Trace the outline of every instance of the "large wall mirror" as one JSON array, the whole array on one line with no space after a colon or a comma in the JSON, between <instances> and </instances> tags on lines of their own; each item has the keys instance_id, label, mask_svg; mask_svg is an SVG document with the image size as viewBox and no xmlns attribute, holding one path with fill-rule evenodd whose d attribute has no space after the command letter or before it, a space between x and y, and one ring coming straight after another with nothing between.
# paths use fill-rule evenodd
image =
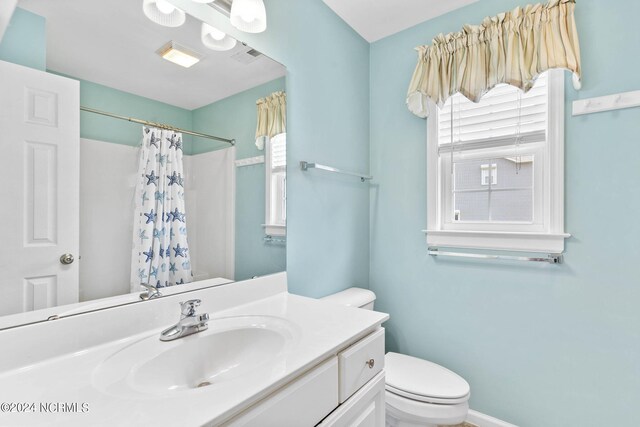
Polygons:
<instances>
[{"instance_id":1,"label":"large wall mirror","mask_svg":"<svg viewBox=\"0 0 640 427\"><path fill-rule=\"evenodd\" d=\"M109 306L136 302L158 291L164 295L241 280L285 270L286 214L285 67L247 45L205 25L191 16L178 17L172 28L152 21L143 10L143 0L20 0L0 46L0 57L3 61L0 106L0 144L5 165L0 173L3 179L0 266L0 329L84 312ZM256 128L274 128L259 121L279 120L281 127L274 133L256 135ZM171 3L159 1L154 6L163 8L168 17L174 9ZM32 69L10 63L32 62ZM79 86L75 101L70 95Z\"/></svg>"}]
</instances>

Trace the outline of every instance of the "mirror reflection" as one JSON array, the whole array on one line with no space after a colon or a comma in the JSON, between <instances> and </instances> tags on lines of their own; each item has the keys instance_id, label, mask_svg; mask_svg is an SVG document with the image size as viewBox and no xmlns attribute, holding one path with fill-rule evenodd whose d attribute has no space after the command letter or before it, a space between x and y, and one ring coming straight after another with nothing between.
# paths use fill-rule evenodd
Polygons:
<instances>
[{"instance_id":1,"label":"mirror reflection","mask_svg":"<svg viewBox=\"0 0 640 427\"><path fill-rule=\"evenodd\" d=\"M4 219L1 231L3 276L0 282L0 328L121 303L125 303L285 270L286 212L286 103L284 66L216 29L182 13L168 2L153 2L154 7L164 7L160 17L172 16L171 26L148 10L148 2L81 0L21 0L0 46L4 95L0 101L1 144L9 168L1 173L9 190L2 193L4 203L17 209Z\"/></svg>"}]
</instances>

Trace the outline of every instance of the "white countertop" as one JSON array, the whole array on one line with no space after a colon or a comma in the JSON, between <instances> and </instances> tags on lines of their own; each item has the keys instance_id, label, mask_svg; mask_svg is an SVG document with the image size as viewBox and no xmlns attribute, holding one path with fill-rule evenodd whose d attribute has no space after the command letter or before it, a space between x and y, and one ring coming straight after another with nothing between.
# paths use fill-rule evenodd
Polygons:
<instances>
[{"instance_id":1,"label":"white countertop","mask_svg":"<svg viewBox=\"0 0 640 427\"><path fill-rule=\"evenodd\" d=\"M106 358L130 344L149 336L159 336L161 328L106 343L11 370L0 374L0 402L29 403L78 403L78 412L64 413L12 413L0 412L0 425L129 426L163 425L188 426L219 423L227 420L252 404L265 397L303 373L363 336L388 319L387 314L335 305L329 302L311 299L282 292L269 297L211 314L210 326L220 317L250 315L273 316L284 319L296 326L296 348L286 353L272 368L250 373L250 380L230 380L202 388L155 395L147 394L116 395L106 392L95 386L94 370ZM3 352L10 348L3 342ZM33 351L38 351L38 346L34 344ZM82 413L83 403L87 411ZM181 339L187 340L198 334Z\"/></svg>"},{"instance_id":2,"label":"white countertop","mask_svg":"<svg viewBox=\"0 0 640 427\"><path fill-rule=\"evenodd\" d=\"M140 300L140 295L143 291L141 286L141 291L136 293L131 293L89 301L87 301L30 311L8 315L0 316L0 329L9 328L32 323L45 321L51 316L55 316L62 317L116 306L126 304L144 302ZM171 287L160 288L161 293L166 296L197 290L206 287L216 286L234 282L230 279L218 277Z\"/></svg>"}]
</instances>

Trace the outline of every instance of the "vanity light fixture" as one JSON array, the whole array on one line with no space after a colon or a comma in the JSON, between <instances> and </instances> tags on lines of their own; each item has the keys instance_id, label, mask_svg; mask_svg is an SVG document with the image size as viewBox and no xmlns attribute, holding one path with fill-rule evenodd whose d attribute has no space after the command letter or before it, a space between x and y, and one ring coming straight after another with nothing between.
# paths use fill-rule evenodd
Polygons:
<instances>
[{"instance_id":1,"label":"vanity light fixture","mask_svg":"<svg viewBox=\"0 0 640 427\"><path fill-rule=\"evenodd\" d=\"M265 6L263 0L233 0L230 12L230 20L232 25L239 30L250 33L259 33L266 30L267 22Z\"/></svg>"},{"instance_id":2,"label":"vanity light fixture","mask_svg":"<svg viewBox=\"0 0 640 427\"><path fill-rule=\"evenodd\" d=\"M236 45L236 39L208 24L202 22L201 33L201 41L207 48L218 51L225 51L233 49Z\"/></svg>"},{"instance_id":3,"label":"vanity light fixture","mask_svg":"<svg viewBox=\"0 0 640 427\"><path fill-rule=\"evenodd\" d=\"M160 25L170 27L178 27L185 23L186 17L185 12L177 8L172 4L166 0L143 0L143 12L150 20Z\"/></svg>"},{"instance_id":4,"label":"vanity light fixture","mask_svg":"<svg viewBox=\"0 0 640 427\"><path fill-rule=\"evenodd\" d=\"M173 41L171 41L166 44L156 51L162 58L174 63L183 67L188 68L199 62L202 57L200 54L190 49L178 44Z\"/></svg>"}]
</instances>

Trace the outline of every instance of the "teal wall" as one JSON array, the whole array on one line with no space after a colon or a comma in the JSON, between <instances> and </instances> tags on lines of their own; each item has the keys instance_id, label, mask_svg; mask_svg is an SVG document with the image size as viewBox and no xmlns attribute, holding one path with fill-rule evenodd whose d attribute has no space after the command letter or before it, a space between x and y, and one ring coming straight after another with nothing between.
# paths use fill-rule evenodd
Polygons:
<instances>
[{"instance_id":1,"label":"teal wall","mask_svg":"<svg viewBox=\"0 0 640 427\"><path fill-rule=\"evenodd\" d=\"M637 408L640 397L640 263L640 224L637 217L640 210L640 108L571 117L572 100L638 89L640 32L636 22L640 12L640 2L595 0L578 1L576 15L582 51L583 89L577 93L566 76L566 230L574 236L566 242L566 264L558 266L445 260L429 257L423 232L426 227L425 121L410 114L405 105L405 94L416 63L415 46L431 42L435 35L459 30L464 23L480 23L483 18L527 3L510 0L484 0L371 44L371 172L376 179L371 192L371 237L370 288L378 295L377 308L392 315L386 326L388 349L426 358L458 372L471 383L471 408L522 426L636 426L640 421Z\"/></svg>"},{"instance_id":2,"label":"teal wall","mask_svg":"<svg viewBox=\"0 0 640 427\"><path fill-rule=\"evenodd\" d=\"M242 280L258 275L262 275L286 270L286 248L284 244L263 242L264 230L261 224L265 222L265 173L264 164L236 168L235 280ZM264 155L264 151L260 151L255 147L256 111L256 100L276 91L285 90L285 78L281 78L216 102L193 111L193 126L196 131L215 134L236 140L236 158L240 159ZM193 143L193 154L209 151L217 145L196 138ZM227 148L224 143L219 144Z\"/></svg>"},{"instance_id":3,"label":"teal wall","mask_svg":"<svg viewBox=\"0 0 640 427\"><path fill-rule=\"evenodd\" d=\"M269 23L265 33L253 35L240 32L231 26L228 20L205 5L199 5L189 0L171 0L182 8L204 19L288 67L286 85L288 109L287 150L287 270L290 292L311 296L321 296L355 285L368 287L369 261L369 197L368 186L353 178L324 174L320 171L301 172L298 165L300 160L322 163L346 169L367 172L369 167L369 44L352 30L320 0L302 0L290 1L266 0Z\"/></svg>"},{"instance_id":4,"label":"teal wall","mask_svg":"<svg viewBox=\"0 0 640 427\"><path fill-rule=\"evenodd\" d=\"M88 81L80 80L80 104L84 106L129 117L138 118L154 122L170 124L185 129L193 128L192 112L188 110ZM132 146L137 146L141 143L142 137L141 125L87 112L81 112L81 137L105 141ZM188 135L183 135L185 154L191 154L192 137Z\"/></svg>"},{"instance_id":5,"label":"teal wall","mask_svg":"<svg viewBox=\"0 0 640 427\"><path fill-rule=\"evenodd\" d=\"M236 158L241 159L263 155L264 151L259 151L255 145L255 135L257 118L256 107L256 101L276 91L285 91L285 79L283 77L239 93L203 107L193 110L193 129L199 132L209 133L236 140ZM193 155L209 151L213 148L224 148L229 146L225 143L213 143L207 140L200 139L193 144Z\"/></svg>"},{"instance_id":6,"label":"teal wall","mask_svg":"<svg viewBox=\"0 0 640 427\"><path fill-rule=\"evenodd\" d=\"M0 44L0 60L6 61L42 70L46 69L46 22L44 18L40 16L20 8L16 8Z\"/></svg>"}]
</instances>

